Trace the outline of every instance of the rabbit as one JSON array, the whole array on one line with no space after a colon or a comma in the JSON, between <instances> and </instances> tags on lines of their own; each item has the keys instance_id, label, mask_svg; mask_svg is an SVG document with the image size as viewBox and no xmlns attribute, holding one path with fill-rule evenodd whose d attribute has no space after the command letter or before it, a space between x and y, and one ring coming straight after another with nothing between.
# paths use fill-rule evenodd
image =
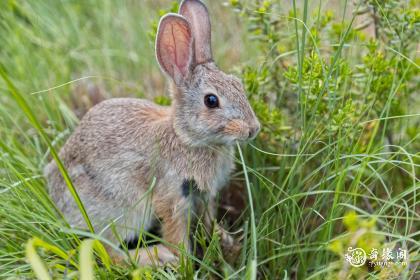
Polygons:
<instances>
[{"instance_id":1,"label":"rabbit","mask_svg":"<svg viewBox=\"0 0 420 280\"><path fill-rule=\"evenodd\" d=\"M231 244L231 237L214 220L216 195L227 182L234 167L234 149L236 141L245 141L255 138L260 129L260 124L248 101L240 80L219 70L212 58L210 20L208 10L204 3L198 0L184 0L180 5L179 14L169 13L161 18L158 28L155 50L158 63L173 85L171 106L160 106L146 100L131 98L117 98L105 100L91 108L85 115L60 151L59 155L68 172L95 229L118 246L119 242L110 229L111 222L122 240L128 240L137 237L142 230L147 231L157 221L161 221L162 244L141 248L136 256L140 265L172 263L178 260L182 248L189 252L191 248L189 237L190 213L201 211L206 228L212 230L215 225L222 241ZM56 163L52 161L44 169L50 195L72 227L85 228L84 220L65 183ZM126 256L113 251L111 255L115 261L126 261ZM191 203L197 195L205 199L206 203Z\"/></svg>"}]
</instances>

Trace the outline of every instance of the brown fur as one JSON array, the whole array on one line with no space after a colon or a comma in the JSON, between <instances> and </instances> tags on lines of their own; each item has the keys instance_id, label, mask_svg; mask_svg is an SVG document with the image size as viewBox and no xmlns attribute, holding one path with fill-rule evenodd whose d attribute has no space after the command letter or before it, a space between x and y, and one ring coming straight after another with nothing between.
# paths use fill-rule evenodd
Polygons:
<instances>
[{"instance_id":1,"label":"brown fur","mask_svg":"<svg viewBox=\"0 0 420 280\"><path fill-rule=\"evenodd\" d=\"M227 181L233 166L233 145L236 140L244 140L254 137L259 129L259 124L246 98L242 85L238 79L222 72L211 62L200 64L194 63L193 46L184 42L192 41L188 28L190 23L180 16L168 15L161 20L166 22L159 29L157 44L158 59L163 69L176 84L172 107L162 107L146 100L123 98L110 99L93 107L83 118L60 152L60 156L71 177L97 233L104 230L104 236L116 242L115 238L107 228L112 221L123 239L130 239L139 234L140 230L149 228L156 217L162 220L162 234L165 241L174 245L182 244L189 250L187 226L192 202L191 197L183 195L181 187L185 179L195 181L200 193L209 203L210 211L204 220L210 229L214 215L214 198ZM51 162L46 166L45 171L51 196L72 226L85 228L84 221L55 163ZM176 260L177 250L172 246L165 247L161 244L156 247L159 251L156 257L160 263ZM212 109L206 107L203 100L207 93L216 94L220 101L220 108ZM149 247L138 255L139 262L145 264L152 260ZM181 32L167 32L169 28L176 28L180 26L187 29ZM187 0L195 6L203 4L197 0ZM224 240L230 239L223 230L219 229ZM168 34L174 37L167 41ZM177 36L182 36L180 45Z\"/></svg>"}]
</instances>

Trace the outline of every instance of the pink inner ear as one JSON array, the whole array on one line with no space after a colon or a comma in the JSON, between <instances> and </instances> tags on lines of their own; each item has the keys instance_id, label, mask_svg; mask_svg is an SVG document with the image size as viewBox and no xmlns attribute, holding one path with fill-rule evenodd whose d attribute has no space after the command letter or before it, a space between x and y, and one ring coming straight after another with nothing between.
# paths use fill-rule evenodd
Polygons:
<instances>
[{"instance_id":1,"label":"pink inner ear","mask_svg":"<svg viewBox=\"0 0 420 280\"><path fill-rule=\"evenodd\" d=\"M176 82L180 79L185 78L189 71L191 61L192 43L192 38L190 28L188 22L180 16L166 16L161 21L157 38L157 57L159 62L162 67Z\"/></svg>"}]
</instances>

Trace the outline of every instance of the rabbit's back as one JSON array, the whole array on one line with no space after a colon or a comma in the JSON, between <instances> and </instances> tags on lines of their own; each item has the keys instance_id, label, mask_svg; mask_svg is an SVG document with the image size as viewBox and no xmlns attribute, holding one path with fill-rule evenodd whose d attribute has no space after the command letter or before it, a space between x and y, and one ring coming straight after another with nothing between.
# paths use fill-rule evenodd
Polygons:
<instances>
[{"instance_id":1,"label":"rabbit's back","mask_svg":"<svg viewBox=\"0 0 420 280\"><path fill-rule=\"evenodd\" d=\"M68 161L74 159L74 154L79 154L80 158L89 162L101 160L106 160L113 156L121 157L121 152L139 152L139 150L143 150L147 151L147 145L152 142L150 137L156 138L156 129L151 129L164 123L165 119L169 117L169 108L159 106L149 101L140 99L128 98L114 98L102 102L94 107L84 116L79 125L64 147L62 156Z\"/></svg>"}]
</instances>

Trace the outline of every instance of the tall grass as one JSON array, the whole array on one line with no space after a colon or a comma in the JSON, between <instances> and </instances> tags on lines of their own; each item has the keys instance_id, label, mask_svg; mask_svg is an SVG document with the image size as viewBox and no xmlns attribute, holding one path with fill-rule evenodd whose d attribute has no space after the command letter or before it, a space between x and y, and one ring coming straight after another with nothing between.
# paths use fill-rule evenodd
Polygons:
<instances>
[{"instance_id":1,"label":"tall grass","mask_svg":"<svg viewBox=\"0 0 420 280\"><path fill-rule=\"evenodd\" d=\"M42 169L63 144L79 121L76 115L86 97L78 89L78 85L88 83L106 88L105 97L132 96L154 99L165 94L165 82L156 65L153 52L153 31L161 9L171 8L170 1L61 1L0 2L0 62L4 69L0 93L0 278L74 278L95 276L103 279L118 278L217 278L320 279L359 278L408 279L418 277L419 247L419 115L418 60L415 50L419 19L413 3L406 2L401 14L414 14L413 27L398 25L388 6L396 1L371 1L380 20L376 27L383 37L370 41L363 32L355 29L358 17L352 11L364 6L351 6L349 1L294 1L289 5L276 1L228 1L227 5L208 3L213 16L214 50L222 68L242 76L251 101L264 128L256 141L238 148L237 170L233 178L248 194L246 207L232 230L241 229L244 235L242 252L234 262L225 261L216 237L206 241L199 229L194 238L204 249L204 259L186 255L180 266L173 269L108 266L107 256L99 244L90 239L81 241L80 235L107 242L93 233L71 230L47 194ZM374 270L349 267L344 259L347 247L402 248L409 252L406 266L396 265ZM92 262L94 249L99 263Z\"/></svg>"}]
</instances>

